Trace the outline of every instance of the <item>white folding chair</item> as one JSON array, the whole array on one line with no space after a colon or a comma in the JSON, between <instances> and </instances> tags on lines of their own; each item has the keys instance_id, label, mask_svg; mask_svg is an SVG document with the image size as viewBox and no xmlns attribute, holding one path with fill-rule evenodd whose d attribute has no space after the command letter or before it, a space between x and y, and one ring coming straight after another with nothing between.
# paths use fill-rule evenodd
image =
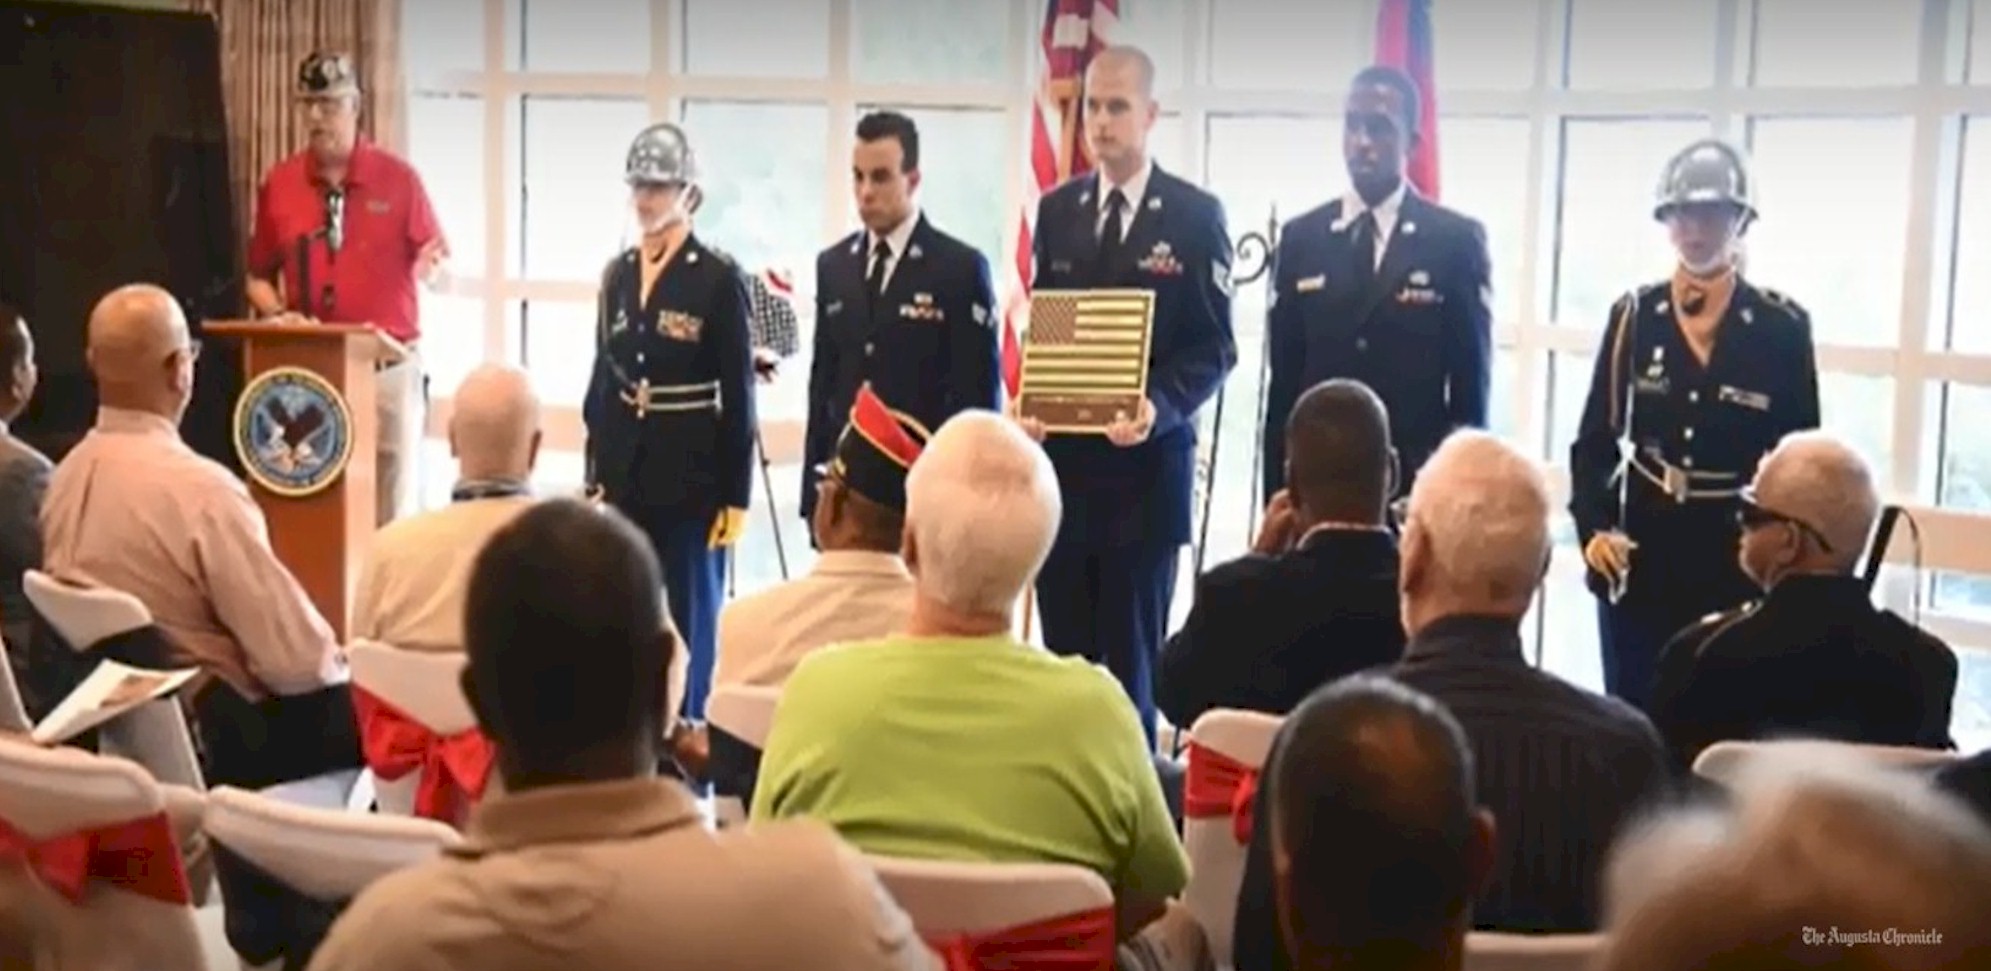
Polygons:
<instances>
[{"instance_id":1,"label":"white folding chair","mask_svg":"<svg viewBox=\"0 0 1991 971\"><path fill-rule=\"evenodd\" d=\"M710 726L723 731L759 750L765 750L781 691L779 687L747 686L734 685L715 688L707 702L707 719ZM713 808L716 823L722 827L737 825L745 820L747 807L738 795L715 795Z\"/></svg>"},{"instance_id":2,"label":"white folding chair","mask_svg":"<svg viewBox=\"0 0 1991 971\"><path fill-rule=\"evenodd\" d=\"M28 716L13 671L13 665L4 657L0 657L0 730L22 734L31 733L33 725Z\"/></svg>"},{"instance_id":3,"label":"white folding chair","mask_svg":"<svg viewBox=\"0 0 1991 971\"><path fill-rule=\"evenodd\" d=\"M1072 914L1114 907L1113 893L1102 877L1087 868L1066 864L1001 864L930 861L873 856L866 857L889 893L912 920L917 932L930 941L962 935L984 935Z\"/></svg>"},{"instance_id":4,"label":"white folding chair","mask_svg":"<svg viewBox=\"0 0 1991 971\"><path fill-rule=\"evenodd\" d=\"M156 899L134 890L92 879L76 904L16 863L0 865L0 966L22 959L39 968L89 968L95 971L202 971L206 961L191 902ZM0 820L32 841L141 821L166 814L166 801L159 785L137 764L72 748L43 748L14 740L0 740ZM178 861L178 843L170 851Z\"/></svg>"},{"instance_id":5,"label":"white folding chair","mask_svg":"<svg viewBox=\"0 0 1991 971\"><path fill-rule=\"evenodd\" d=\"M1233 926L1248 847L1238 841L1230 816L1199 818L1184 815L1184 844L1191 863L1191 876L1182 901L1202 927L1217 967L1226 968L1231 965ZM1264 713L1219 708L1198 717L1190 732L1191 744L1250 767L1253 772L1262 771L1282 718Z\"/></svg>"},{"instance_id":6,"label":"white folding chair","mask_svg":"<svg viewBox=\"0 0 1991 971\"><path fill-rule=\"evenodd\" d=\"M73 650L84 653L107 638L148 626L154 622L146 606L131 594L112 589L66 583L38 570L29 570L23 576L23 589L33 606ZM104 753L128 758L146 768L159 781L200 791L206 788L184 712L175 698L169 696L140 706L103 725L98 729Z\"/></svg>"},{"instance_id":7,"label":"white folding chair","mask_svg":"<svg viewBox=\"0 0 1991 971\"><path fill-rule=\"evenodd\" d=\"M468 661L465 654L404 650L376 642L356 641L347 649L353 686L370 694L403 713L437 736L446 737L477 727L476 718L461 688L461 675ZM416 772L391 780L372 776L378 809L396 815L412 815L420 779ZM496 772L488 784L487 794L496 788Z\"/></svg>"},{"instance_id":8,"label":"white folding chair","mask_svg":"<svg viewBox=\"0 0 1991 971\"><path fill-rule=\"evenodd\" d=\"M203 827L210 837L274 879L310 899L327 902L349 901L368 885L389 873L427 861L461 840L455 830L439 822L415 818L357 814L301 806L242 790L222 786L211 793Z\"/></svg>"},{"instance_id":9,"label":"white folding chair","mask_svg":"<svg viewBox=\"0 0 1991 971\"><path fill-rule=\"evenodd\" d=\"M1607 938L1602 934L1525 934L1473 932L1468 935L1463 971L1585 971L1596 954L1602 950Z\"/></svg>"},{"instance_id":10,"label":"white folding chair","mask_svg":"<svg viewBox=\"0 0 1991 971\"><path fill-rule=\"evenodd\" d=\"M1780 740L1726 740L1711 745L1697 756L1692 767L1694 774L1719 784L1730 785L1747 772L1762 765L1798 763L1814 759L1842 759L1849 756L1888 768L1911 770L1937 766L1957 758L1957 753L1946 750L1899 746L1874 745L1825 740L1784 739Z\"/></svg>"}]
</instances>

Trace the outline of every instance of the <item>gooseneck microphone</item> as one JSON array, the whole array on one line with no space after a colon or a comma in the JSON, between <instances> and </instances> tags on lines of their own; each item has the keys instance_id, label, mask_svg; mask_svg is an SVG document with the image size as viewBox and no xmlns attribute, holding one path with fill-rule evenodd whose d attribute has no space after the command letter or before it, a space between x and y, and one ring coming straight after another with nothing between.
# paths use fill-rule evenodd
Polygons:
<instances>
[{"instance_id":1,"label":"gooseneck microphone","mask_svg":"<svg viewBox=\"0 0 1991 971\"><path fill-rule=\"evenodd\" d=\"M323 230L329 252L335 256L343 247L343 220L345 200L345 194L342 187L332 187L327 192L325 202L326 222Z\"/></svg>"}]
</instances>

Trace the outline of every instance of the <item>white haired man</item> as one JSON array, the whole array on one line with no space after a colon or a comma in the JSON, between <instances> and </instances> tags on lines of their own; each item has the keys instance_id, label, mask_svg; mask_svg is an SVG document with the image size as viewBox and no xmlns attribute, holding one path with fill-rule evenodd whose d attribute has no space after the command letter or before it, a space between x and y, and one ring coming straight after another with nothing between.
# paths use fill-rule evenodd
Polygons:
<instances>
[{"instance_id":1,"label":"white haired man","mask_svg":"<svg viewBox=\"0 0 1991 971\"><path fill-rule=\"evenodd\" d=\"M541 444L540 402L525 371L511 365L487 364L472 371L457 389L448 430L450 446L460 468L449 506L388 524L375 536L356 587L353 636L408 649L451 652L463 651L463 601L474 564L486 541L532 503L530 479Z\"/></svg>"},{"instance_id":2,"label":"white haired man","mask_svg":"<svg viewBox=\"0 0 1991 971\"><path fill-rule=\"evenodd\" d=\"M1961 805L1898 773L1823 752L1785 767L1772 763L1729 784L1730 804L1661 817L1621 841L1608 870L1608 950L1594 966L1606 971L1751 971L1762 968L1862 971L1986 967L1991 960L1991 923L1982 918L1991 905L1991 832Z\"/></svg>"},{"instance_id":3,"label":"white haired man","mask_svg":"<svg viewBox=\"0 0 1991 971\"><path fill-rule=\"evenodd\" d=\"M1550 558L1550 498L1538 465L1489 433L1466 431L1448 437L1424 467L1411 491L1401 548L1400 593L1408 643L1394 676L1448 706L1474 747L1479 798L1501 822L1495 876L1475 911L1477 927L1514 931L1571 932L1594 929L1604 852L1621 824L1669 787L1663 749L1651 724L1629 704L1578 688L1530 665L1522 653L1520 625L1535 599Z\"/></svg>"},{"instance_id":4,"label":"white haired man","mask_svg":"<svg viewBox=\"0 0 1991 971\"><path fill-rule=\"evenodd\" d=\"M1187 867L1134 709L1111 675L1081 659L1056 656L1019 641L1012 632L1020 601L1044 562L1058 529L1062 506L1050 459L1015 425L990 412L968 411L953 417L936 433L909 472L903 558L914 579L914 604L904 636L825 648L804 659L786 684L753 797L755 821L802 816L825 820L867 854L969 861L1070 863L1093 869L1114 886L1121 936L1133 936L1186 885Z\"/></svg>"},{"instance_id":5,"label":"white haired man","mask_svg":"<svg viewBox=\"0 0 1991 971\"><path fill-rule=\"evenodd\" d=\"M1890 611L1876 609L1857 568L1879 514L1880 503L1869 465L1846 443L1822 431L1788 435L1763 461L1741 499L1738 559L1744 572L1765 592L1762 599L1710 617L1678 634L1664 650L1651 714L1680 767L1687 767L1704 748L1720 740L1792 735L1877 744L1952 748L1949 726L1959 664L1950 647Z\"/></svg>"}]
</instances>

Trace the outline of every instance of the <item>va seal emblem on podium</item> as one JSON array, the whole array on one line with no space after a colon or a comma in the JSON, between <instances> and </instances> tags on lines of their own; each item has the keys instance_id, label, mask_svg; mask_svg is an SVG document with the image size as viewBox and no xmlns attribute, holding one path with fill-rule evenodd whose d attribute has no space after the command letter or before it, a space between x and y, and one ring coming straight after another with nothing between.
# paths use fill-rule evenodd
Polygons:
<instances>
[{"instance_id":1,"label":"va seal emblem on podium","mask_svg":"<svg viewBox=\"0 0 1991 971\"><path fill-rule=\"evenodd\" d=\"M275 368L253 379L244 390L235 409L233 435L236 451L250 477L265 489L282 496L297 498L313 495L329 487L345 471L353 448L353 418L351 410L336 388L319 375L298 367Z\"/></svg>"}]
</instances>

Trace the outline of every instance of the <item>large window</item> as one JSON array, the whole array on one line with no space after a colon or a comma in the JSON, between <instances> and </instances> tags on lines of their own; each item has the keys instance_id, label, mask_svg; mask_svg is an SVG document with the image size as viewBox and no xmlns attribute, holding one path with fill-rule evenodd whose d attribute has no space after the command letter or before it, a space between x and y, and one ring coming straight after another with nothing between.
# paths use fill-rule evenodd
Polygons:
<instances>
[{"instance_id":1,"label":"large window","mask_svg":"<svg viewBox=\"0 0 1991 971\"><path fill-rule=\"evenodd\" d=\"M1749 148L1761 218L1746 238L1746 276L1805 306L1813 320L1825 423L1867 455L1887 499L1913 505L1928 546L1924 577L1880 585L1887 605L1919 617L1964 653L1955 725L1969 747L1991 742L1991 368L1991 62L1991 0L1673 0L1445 0L1434 5L1443 201L1484 224L1492 257L1496 343L1491 424L1563 474L1609 306L1629 289L1666 279L1675 262L1666 230L1652 215L1665 161L1693 139L1717 134ZM797 509L817 252L857 227L848 165L855 121L874 106L906 111L922 127L922 206L938 225L982 249L1005 287L1025 199L1043 0L591 0L571 11L548 0L413 0L406 2L409 156L426 181L455 250L447 285L424 298L425 356L439 400L482 359L523 361L549 403L544 476L555 490L579 484L579 398L589 373L596 283L603 262L633 240L621 167L630 137L653 120L681 120L696 148L705 193L696 230L754 272L770 269L791 282L805 340L758 397L767 464L733 582L747 592L807 567L811 554ZM1340 91L1370 57L1377 0L1120 0L1112 41L1142 45L1155 58L1162 115L1150 143L1158 164L1219 196L1235 239L1285 221L1345 191ZM1203 419L1214 471L1206 567L1245 550L1255 516L1265 283L1242 282L1232 307L1241 360ZM1558 548L1526 641L1548 669L1584 685L1600 682L1594 607L1567 517L1557 513ZM1183 577L1174 611L1185 610L1194 584Z\"/></svg>"}]
</instances>

